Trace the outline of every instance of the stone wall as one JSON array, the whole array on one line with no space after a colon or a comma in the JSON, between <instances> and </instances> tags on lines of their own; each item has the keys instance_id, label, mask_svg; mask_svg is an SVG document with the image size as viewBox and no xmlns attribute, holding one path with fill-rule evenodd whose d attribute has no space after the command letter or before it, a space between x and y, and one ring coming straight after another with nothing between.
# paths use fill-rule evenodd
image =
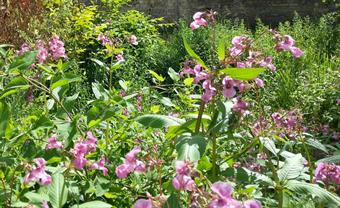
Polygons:
<instances>
[{"instance_id":1,"label":"stone wall","mask_svg":"<svg viewBox=\"0 0 340 208\"><path fill-rule=\"evenodd\" d=\"M230 18L239 18L244 19L247 24L254 25L257 17L267 24L275 25L279 22L291 19L296 11L300 16L306 16L317 17L325 13L336 10L335 3L330 3L326 4L321 2L323 0L132 0L132 7L156 17L164 16L167 21L175 21L180 17L189 20L196 11L203 11L207 9L212 9L217 11L222 16Z\"/></svg>"}]
</instances>

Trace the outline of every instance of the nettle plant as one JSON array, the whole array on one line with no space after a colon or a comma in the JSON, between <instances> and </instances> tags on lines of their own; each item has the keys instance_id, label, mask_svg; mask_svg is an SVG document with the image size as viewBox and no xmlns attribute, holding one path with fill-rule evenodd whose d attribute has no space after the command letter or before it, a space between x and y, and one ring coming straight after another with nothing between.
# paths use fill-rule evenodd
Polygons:
<instances>
[{"instance_id":1,"label":"nettle plant","mask_svg":"<svg viewBox=\"0 0 340 208\"><path fill-rule=\"evenodd\" d=\"M82 78L68 71L70 66L63 43L56 35L46 43L39 40L35 46L25 45L13 56L1 46L0 77L1 81L0 114L1 159L0 163L1 197L5 206L28 207L96 207L100 208L111 207L110 202L116 203L116 207L127 205L126 201L114 201L118 196L134 202L134 208L168 207L202 207L217 208L238 207L253 208L265 206L270 207L293 207L299 197L314 198L309 204L321 207L339 207L340 198L331 193L339 182L340 167L330 163L335 158L325 158L317 163L316 171L309 147L317 148L327 153L328 149L304 132L301 121L302 117L298 111L282 111L268 114L265 108L255 106L249 97L254 97L260 103L259 90L265 86L260 76L268 69L271 74L276 71L272 58L253 46L254 40L247 36L238 36L231 39L232 47L227 50L225 39L218 40L216 33L211 36L218 59L215 64L207 65L195 52L184 37L184 46L191 59L185 63L181 74L170 69L169 76L179 83L181 76L187 89L177 89L187 91L192 89L202 94L189 96L178 95L183 101L199 111L187 114L180 112L169 115L148 114L140 116L144 104L141 92L127 94L128 88L126 82L118 82L124 91L116 90L112 84L113 73L124 63L123 49L108 35L100 34L97 39L106 49L100 48L111 62L105 63L96 59L91 59L107 70L109 77L107 86L97 82L92 84L94 99L88 101L86 107L80 110L74 107L79 95L75 86ZM13 108L8 104L14 94L26 94L26 102L36 102L44 106L34 115L20 119L12 117ZM290 35L281 35L271 29L277 52L290 52L295 59L304 55ZM197 12L190 26L196 32L207 27L215 27L216 16L215 12ZM138 45L138 37L131 35L127 41L133 48ZM156 80L163 80L157 73L149 70ZM144 194L135 201L139 192ZM169 106L172 101L165 100ZM127 193L136 195L122 196ZM251 112L256 108L260 112ZM130 190L135 187L138 191Z\"/></svg>"}]
</instances>

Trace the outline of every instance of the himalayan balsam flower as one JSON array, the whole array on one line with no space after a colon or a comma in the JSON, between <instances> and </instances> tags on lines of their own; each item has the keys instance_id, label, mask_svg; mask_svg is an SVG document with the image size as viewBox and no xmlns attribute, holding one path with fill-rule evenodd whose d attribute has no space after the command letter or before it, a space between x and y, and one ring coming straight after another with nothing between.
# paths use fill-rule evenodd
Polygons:
<instances>
[{"instance_id":1,"label":"himalayan balsam flower","mask_svg":"<svg viewBox=\"0 0 340 208\"><path fill-rule=\"evenodd\" d=\"M136 46L137 45L138 45L137 37L135 35L131 35L129 38L129 43Z\"/></svg>"},{"instance_id":2,"label":"himalayan balsam flower","mask_svg":"<svg viewBox=\"0 0 340 208\"><path fill-rule=\"evenodd\" d=\"M303 54L302 50L294 46L295 45L295 41L292 37L288 35L284 35L283 38L283 40L277 43L276 48L276 50L280 52L281 51L290 51L295 58L298 58L302 56Z\"/></svg>"},{"instance_id":3,"label":"himalayan balsam flower","mask_svg":"<svg viewBox=\"0 0 340 208\"><path fill-rule=\"evenodd\" d=\"M107 176L108 172L108 170L105 166L105 157L102 157L100 160L94 163L90 166L90 170L91 170L95 169L103 171L103 175L106 176Z\"/></svg>"},{"instance_id":4,"label":"himalayan balsam flower","mask_svg":"<svg viewBox=\"0 0 340 208\"><path fill-rule=\"evenodd\" d=\"M233 47L230 50L230 55L233 57L240 56L245 50L247 46L246 44L245 46L245 42L246 42L248 38L245 36L237 36L232 39L232 43Z\"/></svg>"},{"instance_id":5,"label":"himalayan balsam flower","mask_svg":"<svg viewBox=\"0 0 340 208\"><path fill-rule=\"evenodd\" d=\"M46 147L47 150L52 149L62 149L64 146L64 142L58 141L57 140L57 136L55 135L51 136L53 137L48 138L48 143Z\"/></svg>"},{"instance_id":6,"label":"himalayan balsam flower","mask_svg":"<svg viewBox=\"0 0 340 208\"><path fill-rule=\"evenodd\" d=\"M334 164L320 163L319 163L315 171L315 181L322 181L327 184L332 184L332 183L336 184L340 184L340 166Z\"/></svg>"},{"instance_id":7,"label":"himalayan balsam flower","mask_svg":"<svg viewBox=\"0 0 340 208\"><path fill-rule=\"evenodd\" d=\"M23 43L25 44L22 44L19 51L17 51L18 56L19 55L22 55L30 50L30 48L28 44L27 43Z\"/></svg>"},{"instance_id":8,"label":"himalayan balsam flower","mask_svg":"<svg viewBox=\"0 0 340 208\"><path fill-rule=\"evenodd\" d=\"M101 43L103 46L107 45L111 45L109 46L113 45L113 43L107 36L103 34L99 34L99 36L97 38L98 41L101 41Z\"/></svg>"},{"instance_id":9,"label":"himalayan balsam flower","mask_svg":"<svg viewBox=\"0 0 340 208\"><path fill-rule=\"evenodd\" d=\"M242 206L241 202L237 201L238 200L233 199L231 195L233 191L233 188L229 185L227 183L221 182L215 182L212 186L211 188L214 193L216 194L211 202L209 203L208 208L225 208L229 207L242 208Z\"/></svg>"},{"instance_id":10,"label":"himalayan balsam flower","mask_svg":"<svg viewBox=\"0 0 340 208\"><path fill-rule=\"evenodd\" d=\"M262 208L262 206L260 202L256 200L252 199L250 200L248 200L244 202L244 208Z\"/></svg>"},{"instance_id":11,"label":"himalayan balsam flower","mask_svg":"<svg viewBox=\"0 0 340 208\"><path fill-rule=\"evenodd\" d=\"M193 179L191 178L190 173L190 165L188 162L184 161L176 161L176 175L172 182L173 187L178 190L182 190L193 191L196 187L196 185Z\"/></svg>"},{"instance_id":12,"label":"himalayan balsam flower","mask_svg":"<svg viewBox=\"0 0 340 208\"><path fill-rule=\"evenodd\" d=\"M141 161L137 160L137 155L141 152L141 148L139 147L135 147L135 148L125 155L125 162L117 167L116 168L115 172L118 178L124 178L128 176L131 172L144 172L146 171L146 167L144 163Z\"/></svg>"},{"instance_id":13,"label":"himalayan balsam flower","mask_svg":"<svg viewBox=\"0 0 340 208\"><path fill-rule=\"evenodd\" d=\"M56 35L52 37L49 42L49 49L51 53L53 61L54 60L58 60L60 58L67 58L65 52L64 43L60 40L58 36L56 36Z\"/></svg>"},{"instance_id":14,"label":"himalayan balsam flower","mask_svg":"<svg viewBox=\"0 0 340 208\"><path fill-rule=\"evenodd\" d=\"M231 98L235 96L236 95L236 91L234 87L235 85L234 81L231 77L227 76L223 79L223 93L224 97L229 98Z\"/></svg>"},{"instance_id":15,"label":"himalayan balsam flower","mask_svg":"<svg viewBox=\"0 0 340 208\"><path fill-rule=\"evenodd\" d=\"M49 208L48 202L45 200L43 200L41 205L42 207L43 208Z\"/></svg>"},{"instance_id":16,"label":"himalayan balsam flower","mask_svg":"<svg viewBox=\"0 0 340 208\"><path fill-rule=\"evenodd\" d=\"M24 180L24 184L28 184L31 182L37 182L41 185L45 185L43 186L49 185L52 181L52 180L51 176L46 173L45 170L45 165L46 161L42 158L37 158L33 160L35 164L35 168L34 168L29 172L25 175Z\"/></svg>"},{"instance_id":17,"label":"himalayan balsam flower","mask_svg":"<svg viewBox=\"0 0 340 208\"><path fill-rule=\"evenodd\" d=\"M212 86L211 80L205 80L202 85L203 89L205 90L203 94L202 95L201 99L206 103L207 103L212 100L213 97L216 93L216 88Z\"/></svg>"},{"instance_id":18,"label":"himalayan balsam flower","mask_svg":"<svg viewBox=\"0 0 340 208\"><path fill-rule=\"evenodd\" d=\"M272 62L273 58L269 56L270 57L267 57L263 60L260 62L260 66L265 67L267 67L274 72L276 71L276 67L274 66Z\"/></svg>"},{"instance_id":19,"label":"himalayan balsam flower","mask_svg":"<svg viewBox=\"0 0 340 208\"><path fill-rule=\"evenodd\" d=\"M237 97L234 99L234 103L232 109L237 112L242 113L240 114L245 115L249 113L249 111L247 110L249 106L249 104L241 99L241 97Z\"/></svg>"},{"instance_id":20,"label":"himalayan balsam flower","mask_svg":"<svg viewBox=\"0 0 340 208\"><path fill-rule=\"evenodd\" d=\"M45 43L43 41L39 40L37 43L36 48L37 46L38 52L37 56L38 62L39 64L43 64L46 60L48 56L48 51L46 47L45 48Z\"/></svg>"},{"instance_id":21,"label":"himalayan balsam flower","mask_svg":"<svg viewBox=\"0 0 340 208\"><path fill-rule=\"evenodd\" d=\"M84 141L79 142L75 144L73 149L72 152L75 159L74 158L73 163L76 169L80 170L84 168L87 162L87 159L85 158L86 154L90 153L91 152L95 152L96 150L96 146L97 138L95 138L91 132L87 132L87 139Z\"/></svg>"},{"instance_id":22,"label":"himalayan balsam flower","mask_svg":"<svg viewBox=\"0 0 340 208\"><path fill-rule=\"evenodd\" d=\"M197 29L201 26L208 26L208 22L203 18L201 17L205 14L202 12L196 12L193 17L194 21L190 24L191 29L193 30Z\"/></svg>"},{"instance_id":23,"label":"himalayan balsam flower","mask_svg":"<svg viewBox=\"0 0 340 208\"><path fill-rule=\"evenodd\" d=\"M259 78L255 78L255 82L257 86L261 88L262 87L264 87L264 81L263 80Z\"/></svg>"},{"instance_id":24,"label":"himalayan balsam flower","mask_svg":"<svg viewBox=\"0 0 340 208\"><path fill-rule=\"evenodd\" d=\"M134 207L135 208L152 208L152 201L149 199L138 199L135 204Z\"/></svg>"},{"instance_id":25,"label":"himalayan balsam flower","mask_svg":"<svg viewBox=\"0 0 340 208\"><path fill-rule=\"evenodd\" d=\"M117 63L121 63L125 61L125 59L123 55L123 53L118 54L116 56L116 60L119 62Z\"/></svg>"}]
</instances>

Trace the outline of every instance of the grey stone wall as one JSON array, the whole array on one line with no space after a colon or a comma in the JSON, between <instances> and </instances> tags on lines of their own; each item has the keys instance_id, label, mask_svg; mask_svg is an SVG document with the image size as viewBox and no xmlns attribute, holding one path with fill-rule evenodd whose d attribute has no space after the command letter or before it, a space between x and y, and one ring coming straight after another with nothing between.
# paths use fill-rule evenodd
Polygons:
<instances>
[{"instance_id":1,"label":"grey stone wall","mask_svg":"<svg viewBox=\"0 0 340 208\"><path fill-rule=\"evenodd\" d=\"M306 16L317 17L322 15L322 14L336 10L335 3L322 3L322 0L132 0L132 7L156 17L164 16L167 21L174 21L180 18L190 20L192 15L197 11L203 11L207 9L212 9L218 12L222 16L230 18L235 18L237 17L245 20L245 22L251 25L255 24L256 18L260 18L264 23L274 25L281 21L289 20L293 17L295 12L302 16Z\"/></svg>"}]
</instances>

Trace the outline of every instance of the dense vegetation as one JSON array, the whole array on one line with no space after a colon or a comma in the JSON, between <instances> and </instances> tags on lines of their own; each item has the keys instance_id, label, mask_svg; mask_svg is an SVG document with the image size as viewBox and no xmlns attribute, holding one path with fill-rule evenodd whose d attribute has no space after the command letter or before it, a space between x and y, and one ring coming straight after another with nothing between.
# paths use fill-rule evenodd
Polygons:
<instances>
[{"instance_id":1,"label":"dense vegetation","mask_svg":"<svg viewBox=\"0 0 340 208\"><path fill-rule=\"evenodd\" d=\"M259 21L255 30L250 30L240 21L220 19L213 11L196 12L191 23L182 20L177 24L162 24L162 19L153 19L135 10L122 10L127 0L105 0L99 5L95 3L85 5L69 0L42 1L36 18L30 18L13 42L21 45L0 44L0 207L99 207L134 207L138 208L161 207L207 207L211 208L242 207L340 207L340 159L340 87L339 30L336 13L325 15L316 22L296 16L293 21L281 23L277 28L270 28Z\"/></svg>"}]
</instances>

